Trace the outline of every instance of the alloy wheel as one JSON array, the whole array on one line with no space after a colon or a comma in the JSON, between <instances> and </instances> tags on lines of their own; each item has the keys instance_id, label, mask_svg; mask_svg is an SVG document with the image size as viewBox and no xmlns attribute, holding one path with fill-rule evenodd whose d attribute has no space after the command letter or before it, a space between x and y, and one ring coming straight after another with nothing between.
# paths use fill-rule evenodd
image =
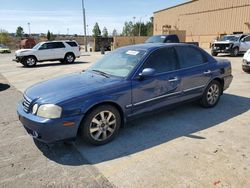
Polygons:
<instances>
[{"instance_id":1,"label":"alloy wheel","mask_svg":"<svg viewBox=\"0 0 250 188\"><path fill-rule=\"evenodd\" d=\"M89 128L89 131L92 138L97 141L104 141L111 137L115 131L117 122L116 123L116 118L114 114L112 112L108 111L102 111L96 115L91 121Z\"/></svg>"},{"instance_id":2,"label":"alloy wheel","mask_svg":"<svg viewBox=\"0 0 250 188\"><path fill-rule=\"evenodd\" d=\"M210 105L214 105L218 100L220 95L220 90L218 85L216 84L212 84L208 90L207 95L207 101Z\"/></svg>"},{"instance_id":3,"label":"alloy wheel","mask_svg":"<svg viewBox=\"0 0 250 188\"><path fill-rule=\"evenodd\" d=\"M67 58L67 62L71 63L75 60L74 59L73 55L67 55L66 60Z\"/></svg>"},{"instance_id":4,"label":"alloy wheel","mask_svg":"<svg viewBox=\"0 0 250 188\"><path fill-rule=\"evenodd\" d=\"M31 57L29 57L26 61L27 65L30 66L34 66L35 64L35 59Z\"/></svg>"}]
</instances>

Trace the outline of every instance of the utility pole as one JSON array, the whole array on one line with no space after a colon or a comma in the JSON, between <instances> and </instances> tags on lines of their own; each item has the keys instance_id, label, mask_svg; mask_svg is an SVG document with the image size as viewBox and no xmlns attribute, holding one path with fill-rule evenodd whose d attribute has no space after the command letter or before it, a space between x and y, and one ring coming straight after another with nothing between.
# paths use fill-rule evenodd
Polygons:
<instances>
[{"instance_id":1,"label":"utility pole","mask_svg":"<svg viewBox=\"0 0 250 188\"><path fill-rule=\"evenodd\" d=\"M26 23L28 24L29 33L29 37L31 34L30 27L30 23Z\"/></svg>"},{"instance_id":2,"label":"utility pole","mask_svg":"<svg viewBox=\"0 0 250 188\"><path fill-rule=\"evenodd\" d=\"M84 31L84 37L85 51L85 52L89 51L87 49L87 38L86 23L86 18L85 11L84 0L82 0L82 9L83 17Z\"/></svg>"}]
</instances>

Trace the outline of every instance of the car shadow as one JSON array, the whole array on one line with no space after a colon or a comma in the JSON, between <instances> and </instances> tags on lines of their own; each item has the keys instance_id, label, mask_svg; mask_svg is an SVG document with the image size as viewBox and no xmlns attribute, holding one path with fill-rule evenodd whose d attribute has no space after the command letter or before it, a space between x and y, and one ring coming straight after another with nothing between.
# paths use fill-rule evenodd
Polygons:
<instances>
[{"instance_id":1,"label":"car shadow","mask_svg":"<svg viewBox=\"0 0 250 188\"><path fill-rule=\"evenodd\" d=\"M0 92L3 91L4 91L10 88L10 86L11 85L7 84L0 83Z\"/></svg>"},{"instance_id":2,"label":"car shadow","mask_svg":"<svg viewBox=\"0 0 250 188\"><path fill-rule=\"evenodd\" d=\"M154 147L183 136L192 139L197 139L204 140L208 138L194 134L198 132L218 125L237 116L246 112L250 109L250 98L243 97L229 94L224 94L221 99L220 103L214 108L207 109L203 108L202 109L198 103L187 103L170 110L163 110L162 112L141 118L128 123L126 127L120 131L120 133L113 142L100 146L93 146L86 144L80 139L78 138L76 142L69 148L62 147L62 145L58 145L51 147L50 151L56 150L60 153L65 153L65 155L69 155L69 153L75 153L77 157L81 156L82 161L72 160L59 160L64 157L60 155L48 155L48 152L44 152L43 149L38 147L46 157L58 163L65 165L72 165L76 166L88 163L91 164L95 164L131 155Z\"/></svg>"},{"instance_id":3,"label":"car shadow","mask_svg":"<svg viewBox=\"0 0 250 188\"><path fill-rule=\"evenodd\" d=\"M58 62L41 63L39 63L34 67L27 67L21 66L21 68L38 68L47 67L52 66L50 67L57 66L70 66L80 64L87 64L91 62L76 61L73 63L68 63L70 64Z\"/></svg>"}]
</instances>

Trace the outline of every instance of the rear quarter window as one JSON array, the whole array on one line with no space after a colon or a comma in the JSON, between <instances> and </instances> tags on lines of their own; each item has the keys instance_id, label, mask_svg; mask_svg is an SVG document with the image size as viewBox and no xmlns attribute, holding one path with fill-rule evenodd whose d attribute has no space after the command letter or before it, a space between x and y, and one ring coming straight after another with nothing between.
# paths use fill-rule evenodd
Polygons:
<instances>
[{"instance_id":1,"label":"rear quarter window","mask_svg":"<svg viewBox=\"0 0 250 188\"><path fill-rule=\"evenodd\" d=\"M72 47L77 47L78 46L76 42L65 42Z\"/></svg>"},{"instance_id":2,"label":"rear quarter window","mask_svg":"<svg viewBox=\"0 0 250 188\"><path fill-rule=\"evenodd\" d=\"M207 58L205 56L200 50L193 47L187 46L178 46L180 47L176 47L177 53L179 58L180 68L187 68L195 66L201 65L207 62Z\"/></svg>"}]
</instances>

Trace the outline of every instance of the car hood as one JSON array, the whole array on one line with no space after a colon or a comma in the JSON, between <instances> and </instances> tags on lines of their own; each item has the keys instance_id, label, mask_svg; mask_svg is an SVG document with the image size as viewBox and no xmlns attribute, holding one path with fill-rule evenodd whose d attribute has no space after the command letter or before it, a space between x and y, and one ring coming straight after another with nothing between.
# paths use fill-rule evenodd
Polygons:
<instances>
[{"instance_id":1,"label":"car hood","mask_svg":"<svg viewBox=\"0 0 250 188\"><path fill-rule=\"evenodd\" d=\"M228 44L235 43L233 41L215 41L214 44Z\"/></svg>"},{"instance_id":2,"label":"car hood","mask_svg":"<svg viewBox=\"0 0 250 188\"><path fill-rule=\"evenodd\" d=\"M16 53L17 54L25 52L28 52L35 51L35 49L19 49L21 50L17 50Z\"/></svg>"},{"instance_id":3,"label":"car hood","mask_svg":"<svg viewBox=\"0 0 250 188\"><path fill-rule=\"evenodd\" d=\"M32 100L36 100L42 103L48 103L57 104L68 100L77 97L84 97L84 95L96 94L97 92L101 92L105 89L112 87L116 84L120 84L121 78L113 77L108 78L98 74L90 72L83 72L81 73L76 73L60 77L43 82L34 85L26 90L25 93L26 97Z\"/></svg>"},{"instance_id":4,"label":"car hood","mask_svg":"<svg viewBox=\"0 0 250 188\"><path fill-rule=\"evenodd\" d=\"M0 48L0 51L7 50L11 50L8 48Z\"/></svg>"}]
</instances>

